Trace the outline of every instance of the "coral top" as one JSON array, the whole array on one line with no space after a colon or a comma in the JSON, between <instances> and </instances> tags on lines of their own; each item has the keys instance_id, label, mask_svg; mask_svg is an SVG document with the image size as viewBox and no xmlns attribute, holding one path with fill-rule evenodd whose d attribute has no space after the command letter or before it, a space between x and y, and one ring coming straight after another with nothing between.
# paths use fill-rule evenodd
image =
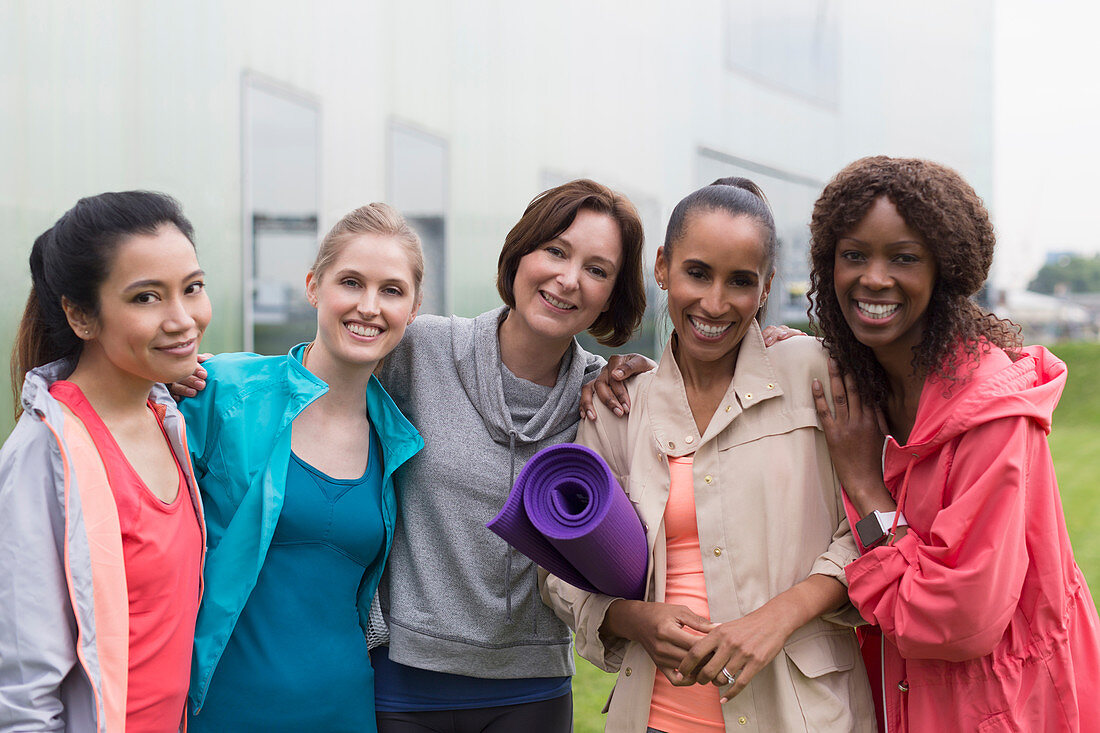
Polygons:
<instances>
[{"instance_id":1,"label":"coral top","mask_svg":"<svg viewBox=\"0 0 1100 733\"><path fill-rule=\"evenodd\" d=\"M129 603L129 655L126 716L126 733L165 733L178 730L182 720L189 678L194 626L198 608L202 535L182 470L178 463L179 487L176 498L168 504L155 497L128 461L98 415L76 384L62 380L50 386L50 394L69 408L82 421L102 459L117 508L121 533ZM163 431L162 416L151 401L149 405Z\"/></svg>"},{"instance_id":2,"label":"coral top","mask_svg":"<svg viewBox=\"0 0 1100 733\"><path fill-rule=\"evenodd\" d=\"M664 515L667 556L665 603L685 605L699 615L708 618L710 614L704 578L694 496L691 455L678 458L669 456L670 492ZM648 726L657 730L687 733L725 731L719 699L719 688L712 685L673 686L659 669L654 681Z\"/></svg>"}]
</instances>

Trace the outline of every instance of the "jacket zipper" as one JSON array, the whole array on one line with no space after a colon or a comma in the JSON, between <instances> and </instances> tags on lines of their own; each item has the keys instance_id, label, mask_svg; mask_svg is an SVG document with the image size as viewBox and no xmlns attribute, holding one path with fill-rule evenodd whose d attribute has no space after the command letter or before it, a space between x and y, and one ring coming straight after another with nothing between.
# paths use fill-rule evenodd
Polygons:
<instances>
[{"instance_id":1,"label":"jacket zipper","mask_svg":"<svg viewBox=\"0 0 1100 733\"><path fill-rule=\"evenodd\" d=\"M885 655L885 643L886 639L884 635L880 633L880 663L881 689L883 712L884 733L890 733L889 719L886 704L886 678Z\"/></svg>"}]
</instances>

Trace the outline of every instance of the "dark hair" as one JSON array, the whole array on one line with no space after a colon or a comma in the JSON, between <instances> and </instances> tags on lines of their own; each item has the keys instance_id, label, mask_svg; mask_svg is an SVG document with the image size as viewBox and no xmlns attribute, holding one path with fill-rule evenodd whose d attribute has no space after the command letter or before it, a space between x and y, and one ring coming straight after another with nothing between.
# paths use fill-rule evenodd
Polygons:
<instances>
[{"instance_id":1,"label":"dark hair","mask_svg":"<svg viewBox=\"0 0 1100 733\"><path fill-rule=\"evenodd\" d=\"M863 398L882 406L890 392L886 374L870 349L857 341L844 318L834 288L834 260L837 241L857 226L877 199L886 196L909 227L918 232L935 259L936 275L921 342L914 348L913 370L953 382L966 362L976 362L979 352L994 345L1013 353L1022 343L1018 325L983 312L969 297L982 288L992 262L995 236L988 212L971 186L954 170L931 161L877 156L860 159L847 166L828 184L814 205L811 228L810 318L815 321L826 346L843 371L853 375Z\"/></svg>"},{"instance_id":2,"label":"dark hair","mask_svg":"<svg viewBox=\"0 0 1100 733\"><path fill-rule=\"evenodd\" d=\"M144 191L102 193L81 199L52 226L35 240L29 258L32 286L18 330L11 362L12 384L18 406L21 383L28 370L61 359L68 359L74 367L85 343L72 331L62 307L62 297L89 315L98 314L98 290L108 275L115 249L124 238L134 235L154 235L162 225L171 224L193 243L193 229L176 200L164 194Z\"/></svg>"},{"instance_id":3,"label":"dark hair","mask_svg":"<svg viewBox=\"0 0 1100 733\"><path fill-rule=\"evenodd\" d=\"M663 253L666 262L671 262L671 253L674 245L682 238L690 216L715 211L723 211L734 217L749 216L762 227L766 235L764 246L766 275L774 274L778 245L774 216L763 192L756 183L744 177L724 177L691 193L680 201L671 214L666 231ZM756 313L757 322L763 323L766 308L766 300Z\"/></svg>"},{"instance_id":4,"label":"dark hair","mask_svg":"<svg viewBox=\"0 0 1100 733\"><path fill-rule=\"evenodd\" d=\"M615 346L624 344L637 328L644 314L646 302L643 273L643 256L644 236L642 224L634 206L625 196L589 179L578 179L543 192L532 200L517 223L508 234L498 260L497 289L508 308L515 308L514 282L520 259L542 245L552 240L569 228L580 210L588 210L609 216L618 224L622 243L622 258L607 310L599 316L588 330L602 345Z\"/></svg>"}]
</instances>

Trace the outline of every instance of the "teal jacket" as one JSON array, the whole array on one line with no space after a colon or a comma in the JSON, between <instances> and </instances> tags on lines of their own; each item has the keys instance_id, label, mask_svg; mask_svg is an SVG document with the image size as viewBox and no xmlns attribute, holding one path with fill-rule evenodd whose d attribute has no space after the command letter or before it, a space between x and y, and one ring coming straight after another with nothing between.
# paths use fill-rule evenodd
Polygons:
<instances>
[{"instance_id":1,"label":"teal jacket","mask_svg":"<svg viewBox=\"0 0 1100 733\"><path fill-rule=\"evenodd\" d=\"M305 343L292 348L288 356L270 357L244 353L221 354L203 364L208 372L207 386L197 397L185 399L180 404L189 432L189 448L202 495L207 526L208 548L204 574L205 590L197 620L189 697L192 713L199 713L213 674L239 616L256 583L281 512L291 445L291 423L303 409L328 390L328 386L301 364ZM420 435L399 410L376 378L372 376L367 386L367 410L382 447L384 466L382 500L385 536L384 551L368 569L358 595L360 622L365 630L368 614L392 542L396 508L392 472L424 447Z\"/></svg>"}]
</instances>

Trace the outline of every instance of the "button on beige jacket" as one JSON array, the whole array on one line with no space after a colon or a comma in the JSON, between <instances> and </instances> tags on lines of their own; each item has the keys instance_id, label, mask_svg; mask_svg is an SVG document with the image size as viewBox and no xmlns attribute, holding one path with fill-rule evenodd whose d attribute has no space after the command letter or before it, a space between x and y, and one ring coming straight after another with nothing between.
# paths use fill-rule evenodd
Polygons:
<instances>
[{"instance_id":1,"label":"button on beige jacket","mask_svg":"<svg viewBox=\"0 0 1100 733\"><path fill-rule=\"evenodd\" d=\"M636 507L646 529L650 553L646 600L664 601L666 558L663 516L670 486L667 458L692 454L697 522L711 620L719 623L740 618L813 573L845 580L844 567L857 553L811 396L811 381L815 376L828 386L826 355L816 338L796 337L766 349L755 323L742 344L733 379L714 418L701 436L697 430L670 343L655 371L635 378L629 385L632 412L622 420L597 403L598 421L583 421L577 440L601 453ZM861 621L852 607L847 605L830 615L813 620L793 633L778 656L723 708L726 731L875 731L868 681L851 625ZM620 673L609 703L606 730L645 733L656 668L640 643L600 638L599 630L612 597L587 593L543 573L543 599L575 630L577 653L603 669Z\"/></svg>"}]
</instances>

